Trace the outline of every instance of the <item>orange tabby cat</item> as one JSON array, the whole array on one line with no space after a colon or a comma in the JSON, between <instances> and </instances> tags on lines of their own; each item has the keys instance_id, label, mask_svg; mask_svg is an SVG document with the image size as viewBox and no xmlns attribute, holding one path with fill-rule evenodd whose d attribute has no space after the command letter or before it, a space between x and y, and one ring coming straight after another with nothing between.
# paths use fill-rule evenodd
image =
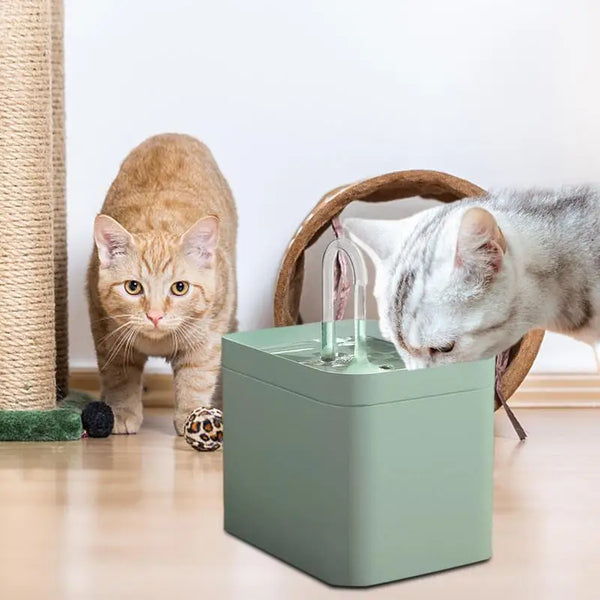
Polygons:
<instances>
[{"instance_id":1,"label":"orange tabby cat","mask_svg":"<svg viewBox=\"0 0 600 600\"><path fill-rule=\"evenodd\" d=\"M136 433L142 422L142 372L148 356L163 356L171 363L174 371L175 405L174 425L180 435L188 412L199 406L220 406L220 370L221 336L235 328L236 295L235 258L237 215L231 191L207 147L191 136L166 134L150 138L133 150L125 160L107 195L100 215L96 217L94 231L96 247L88 267L88 295L91 323L101 377L102 399L112 407L115 417L114 433Z\"/></svg>"}]
</instances>

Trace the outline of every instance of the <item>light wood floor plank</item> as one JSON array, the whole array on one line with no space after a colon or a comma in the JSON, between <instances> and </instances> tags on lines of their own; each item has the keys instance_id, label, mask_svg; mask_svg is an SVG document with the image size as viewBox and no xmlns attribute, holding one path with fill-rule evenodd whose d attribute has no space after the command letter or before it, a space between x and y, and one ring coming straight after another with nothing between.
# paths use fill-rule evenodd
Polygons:
<instances>
[{"instance_id":1,"label":"light wood floor plank","mask_svg":"<svg viewBox=\"0 0 600 600\"><path fill-rule=\"evenodd\" d=\"M548 600L597 600L600 587L600 412L592 410L519 410L518 415L531 437L520 444L502 412L497 414L494 533L494 556L491 562L359 592L330 588L228 535L222 531L222 453L200 454L172 435L170 412L152 408L139 435L66 443L0 443L0 599L12 600L35 598L39 600L142 600L190 598L217 600L307 600L368 597L373 599Z\"/></svg>"}]
</instances>

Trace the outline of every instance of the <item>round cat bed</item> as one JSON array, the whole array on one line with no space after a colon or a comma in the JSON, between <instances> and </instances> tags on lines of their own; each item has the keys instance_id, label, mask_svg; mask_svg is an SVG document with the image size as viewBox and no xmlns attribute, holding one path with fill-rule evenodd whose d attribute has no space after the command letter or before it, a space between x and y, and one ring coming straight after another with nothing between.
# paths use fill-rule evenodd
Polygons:
<instances>
[{"instance_id":1,"label":"round cat bed","mask_svg":"<svg viewBox=\"0 0 600 600\"><path fill-rule=\"evenodd\" d=\"M483 196L486 191L470 182L442 172L423 170L410 170L390 173L334 189L323 197L299 226L287 249L279 270L274 297L274 322L276 326L287 326L303 322L299 310L304 272L304 252L316 241L330 225L333 218L340 214L345 207L353 201L380 202L416 197L451 202L467 197ZM529 371L539 350L544 334L544 330L535 330L528 333L511 349L507 367L502 375L501 386L504 396L507 400L517 389ZM496 399L496 408L500 403Z\"/></svg>"}]
</instances>

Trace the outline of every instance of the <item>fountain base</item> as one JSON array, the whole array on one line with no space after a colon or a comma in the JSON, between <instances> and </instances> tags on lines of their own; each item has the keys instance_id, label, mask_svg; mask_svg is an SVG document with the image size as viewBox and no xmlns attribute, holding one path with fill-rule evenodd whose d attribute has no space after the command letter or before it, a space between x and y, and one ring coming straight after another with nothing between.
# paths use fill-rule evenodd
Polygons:
<instances>
[{"instance_id":1,"label":"fountain base","mask_svg":"<svg viewBox=\"0 0 600 600\"><path fill-rule=\"evenodd\" d=\"M330 584L341 586L368 586L485 560L491 557L494 378L494 360L456 364L424 370L408 371L397 365L387 369L375 364L366 369L310 363L310 357L298 359L303 350L309 354L320 346L320 323L226 335L223 344L225 434L224 459L225 530ZM353 335L352 321L337 322L338 352L344 353L345 339ZM372 355L375 340L384 345L375 322L366 322L367 347Z\"/></svg>"}]
</instances>

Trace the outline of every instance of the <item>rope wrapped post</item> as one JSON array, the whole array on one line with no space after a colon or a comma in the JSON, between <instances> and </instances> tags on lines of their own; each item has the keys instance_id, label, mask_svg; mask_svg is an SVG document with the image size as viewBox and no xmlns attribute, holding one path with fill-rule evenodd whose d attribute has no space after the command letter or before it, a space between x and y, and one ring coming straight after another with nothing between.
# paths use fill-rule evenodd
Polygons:
<instances>
[{"instance_id":1,"label":"rope wrapped post","mask_svg":"<svg viewBox=\"0 0 600 600\"><path fill-rule=\"evenodd\" d=\"M0 332L0 409L49 409L55 406L54 274L53 251L53 198L51 185L52 135L50 44L50 12L47 0L2 0L0 21L0 200L0 303L4 316Z\"/></svg>"},{"instance_id":2,"label":"rope wrapped post","mask_svg":"<svg viewBox=\"0 0 600 600\"><path fill-rule=\"evenodd\" d=\"M67 363L66 326L66 253L64 183L64 140L62 54L62 0L1 0L0 7L0 301L4 317L0 326L0 440L58 440L79 439L81 435L81 420L77 412L57 407L57 383L66 392ZM57 367L57 344L60 355Z\"/></svg>"},{"instance_id":3,"label":"rope wrapped post","mask_svg":"<svg viewBox=\"0 0 600 600\"><path fill-rule=\"evenodd\" d=\"M51 41L52 135L52 182L54 213L54 274L55 320L56 370L56 389L59 400L68 394L69 369L68 364L68 308L66 210L65 182L64 83L64 13L62 0L52 0Z\"/></svg>"}]
</instances>

